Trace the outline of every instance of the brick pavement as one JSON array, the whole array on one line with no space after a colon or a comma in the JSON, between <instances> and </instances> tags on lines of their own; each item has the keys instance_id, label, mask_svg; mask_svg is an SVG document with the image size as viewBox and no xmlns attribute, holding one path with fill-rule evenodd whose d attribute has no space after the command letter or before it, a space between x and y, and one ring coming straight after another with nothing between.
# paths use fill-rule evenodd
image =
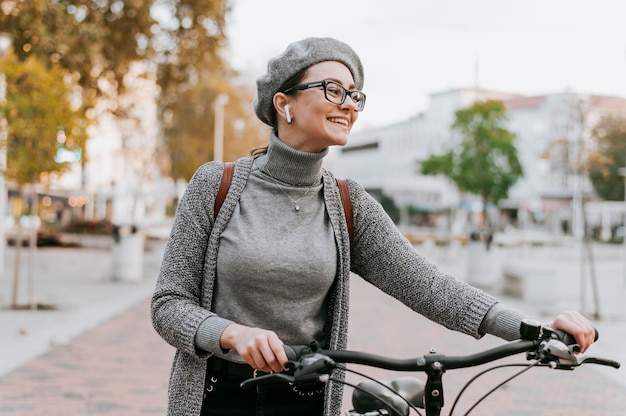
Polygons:
<instances>
[{"instance_id":1,"label":"brick pavement","mask_svg":"<svg viewBox=\"0 0 626 416\"><path fill-rule=\"evenodd\" d=\"M161 415L165 413L167 381L173 350L158 337L150 325L147 299L103 323L0 378L0 414L15 416L120 415ZM626 408L626 389L590 368L580 368L573 372L538 369L527 373L498 391L476 410L476 415L569 415L573 414L596 415L623 415ZM501 342L492 337L479 341L441 328L416 315L394 300L382 295L356 278L353 283L353 297L362 301L353 302L350 348L407 357L420 354L435 346L441 353L456 355L474 352ZM458 370L445 373L446 405L448 409L461 384L478 371ZM512 372L502 371L484 377L468 394L473 396L493 386ZM399 374L380 370L369 372L383 378ZM464 400L460 408L466 410L470 404Z\"/></svg>"},{"instance_id":2,"label":"brick pavement","mask_svg":"<svg viewBox=\"0 0 626 416\"><path fill-rule=\"evenodd\" d=\"M0 379L0 414L15 416L45 416L104 415L132 416L137 415L164 415L166 407L167 379L174 350L159 338L150 325L148 300L145 300L75 338L18 368Z\"/></svg>"},{"instance_id":3,"label":"brick pavement","mask_svg":"<svg viewBox=\"0 0 626 416\"><path fill-rule=\"evenodd\" d=\"M478 341L465 335L450 331L417 315L394 299L382 294L356 277L352 282L351 297L360 301L352 301L349 348L402 358L408 358L427 353L432 348L443 354L456 356L475 353L504 342L489 335ZM622 416L626 414L626 388L588 365L578 368L574 371L559 371L542 368L533 369L507 384L479 405L472 414L479 416L555 415ZM456 410L455 415L467 411L475 399L512 375L515 370L507 369L483 375L468 391ZM488 366L481 366L473 369L451 370L444 374L445 407L443 414L447 415L457 394L465 382ZM389 379L408 374L382 370L374 370L355 365L358 370L382 379ZM501 361L508 363L526 363L524 355ZM408 373L424 380L420 373ZM351 381L362 379L350 376Z\"/></svg>"}]
</instances>

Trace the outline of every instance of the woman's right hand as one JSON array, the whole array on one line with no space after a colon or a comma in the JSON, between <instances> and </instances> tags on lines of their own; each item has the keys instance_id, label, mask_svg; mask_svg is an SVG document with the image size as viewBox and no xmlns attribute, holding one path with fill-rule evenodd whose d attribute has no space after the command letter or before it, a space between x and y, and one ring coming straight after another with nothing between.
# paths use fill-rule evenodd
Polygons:
<instances>
[{"instance_id":1,"label":"woman's right hand","mask_svg":"<svg viewBox=\"0 0 626 416\"><path fill-rule=\"evenodd\" d=\"M274 332L258 328L249 327L234 323L230 323L224 330L220 338L220 346L224 349L235 349L240 356L251 366L259 371L268 372L279 372L284 369L284 365L288 360L283 347L283 343Z\"/></svg>"}]
</instances>

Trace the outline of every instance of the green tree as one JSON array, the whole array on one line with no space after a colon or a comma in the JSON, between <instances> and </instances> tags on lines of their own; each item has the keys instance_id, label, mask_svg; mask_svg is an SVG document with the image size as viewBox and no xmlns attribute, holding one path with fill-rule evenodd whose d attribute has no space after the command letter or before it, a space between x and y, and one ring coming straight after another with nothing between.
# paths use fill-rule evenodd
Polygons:
<instances>
[{"instance_id":1,"label":"green tree","mask_svg":"<svg viewBox=\"0 0 626 416\"><path fill-rule=\"evenodd\" d=\"M154 22L150 14L150 3L139 0L31 0L26 2L22 1L3 1L0 10L0 26L12 35L14 48L19 60L23 62L30 57L35 56L48 68L58 67L65 71L75 85L80 86L86 110L91 108L99 98L115 96L124 86L122 80L132 62L151 56L150 45L145 39L151 39L150 30Z\"/></svg>"},{"instance_id":2,"label":"green tree","mask_svg":"<svg viewBox=\"0 0 626 416\"><path fill-rule=\"evenodd\" d=\"M621 176L619 169L626 167L626 118L615 116L604 116L592 131L592 146L594 150L589 155L587 168L589 173L589 177L593 185L595 190L600 197L606 200L620 201L624 200L624 177Z\"/></svg>"},{"instance_id":3,"label":"green tree","mask_svg":"<svg viewBox=\"0 0 626 416\"><path fill-rule=\"evenodd\" d=\"M47 69L34 55L19 63L11 53L0 62L0 70L4 75L6 82L6 100L0 107L0 112L5 119L8 130L4 145L7 152L7 167L3 173L10 180L17 182L20 188L20 193L25 193L25 184L38 183L41 174L55 172L61 173L68 168L69 163L59 163L55 158L60 148L67 151L80 151L84 145L86 134L84 119L79 108L72 108L72 90L65 80L65 73L59 69ZM18 308L19 269L19 260L21 243L18 237L12 297L12 308ZM32 197L33 203L28 214L37 215L38 200ZM29 236L29 245L34 249L36 239L34 229ZM31 296L30 308L38 308L37 304Z\"/></svg>"},{"instance_id":4,"label":"green tree","mask_svg":"<svg viewBox=\"0 0 626 416\"><path fill-rule=\"evenodd\" d=\"M133 62L143 61L154 71L160 91L158 99L159 113L165 137L164 154L180 155L191 154L199 159L188 165L196 167L212 157L213 130L206 120L213 120L213 98L223 92L232 93L229 117L246 120L251 120L250 99L238 110L235 98L239 91L231 84L238 75L229 69L222 57L222 52L226 45L225 17L229 10L229 0L32 0L28 1L3 1L0 6L0 27L11 34L17 57L22 63L34 55L48 69L58 68L66 73L66 78L80 94L86 122L95 122L96 113L92 110L96 103L108 103L109 111L122 117L126 116L118 101L125 90L124 78ZM174 170L175 176L190 177L189 173ZM181 166L182 156L172 162L172 167ZM258 141L258 133L244 135L253 137L252 142ZM250 129L253 123L246 123Z\"/></svg>"},{"instance_id":5,"label":"green tree","mask_svg":"<svg viewBox=\"0 0 626 416\"><path fill-rule=\"evenodd\" d=\"M505 129L506 115L506 110L503 103L497 100L489 100L475 103L471 106L457 111L452 128L460 132L462 139L459 147L439 155L434 155L420 162L420 173L427 175L444 175L454 182L460 191L478 195L482 198L483 206L483 216L486 220L486 207L488 202L496 203L508 196L508 191L524 173L517 156L517 150L514 144L515 134Z\"/></svg>"},{"instance_id":6,"label":"green tree","mask_svg":"<svg viewBox=\"0 0 626 416\"><path fill-rule=\"evenodd\" d=\"M48 69L34 57L29 57L23 62L18 62L13 55L9 55L2 63L0 70L6 75L6 101L0 110L6 119L8 127L8 136L6 140L7 162L6 177L20 184L39 183L39 177L42 173L63 172L69 167L69 163L56 163L55 156L59 148L71 151L79 151L83 148L86 138L86 127L80 109L71 107L71 87L64 82L64 72L58 69Z\"/></svg>"}]
</instances>

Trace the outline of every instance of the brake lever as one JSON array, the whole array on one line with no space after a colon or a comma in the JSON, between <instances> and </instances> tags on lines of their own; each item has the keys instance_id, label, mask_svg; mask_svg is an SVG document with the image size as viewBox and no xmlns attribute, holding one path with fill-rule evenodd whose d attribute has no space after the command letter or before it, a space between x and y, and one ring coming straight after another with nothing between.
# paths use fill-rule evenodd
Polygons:
<instances>
[{"instance_id":1,"label":"brake lever","mask_svg":"<svg viewBox=\"0 0 626 416\"><path fill-rule=\"evenodd\" d=\"M552 368L565 369L571 369L586 363L589 364L596 364L609 366L617 369L621 366L619 362L602 358L588 356L583 353L576 354L580 349L578 344L566 345L562 342L554 339L550 339L544 343L540 351L540 362L549 364Z\"/></svg>"},{"instance_id":2,"label":"brake lever","mask_svg":"<svg viewBox=\"0 0 626 416\"><path fill-rule=\"evenodd\" d=\"M299 361L289 361L284 365L293 375L282 373L272 373L244 380L239 386L244 389L255 387L261 384L277 382L286 382L301 385L312 382L326 381L330 372L337 364L329 357L323 354L315 353L304 355Z\"/></svg>"},{"instance_id":3,"label":"brake lever","mask_svg":"<svg viewBox=\"0 0 626 416\"><path fill-rule=\"evenodd\" d=\"M560 341L551 339L547 341L543 344L542 352L556 358L566 360L572 362L577 362L576 357L573 353L580 351L580 348L578 344L567 345Z\"/></svg>"},{"instance_id":4,"label":"brake lever","mask_svg":"<svg viewBox=\"0 0 626 416\"><path fill-rule=\"evenodd\" d=\"M288 362L294 374L293 378L295 379L296 383L305 383L315 381L322 381L332 370L336 365L335 361L326 355L318 353L311 353L301 358L300 362Z\"/></svg>"},{"instance_id":5,"label":"brake lever","mask_svg":"<svg viewBox=\"0 0 626 416\"><path fill-rule=\"evenodd\" d=\"M588 357L584 356L579 359L580 363L580 364L587 363L592 364L596 364L608 366L618 369L622 366L619 362L613 360L595 357Z\"/></svg>"}]
</instances>

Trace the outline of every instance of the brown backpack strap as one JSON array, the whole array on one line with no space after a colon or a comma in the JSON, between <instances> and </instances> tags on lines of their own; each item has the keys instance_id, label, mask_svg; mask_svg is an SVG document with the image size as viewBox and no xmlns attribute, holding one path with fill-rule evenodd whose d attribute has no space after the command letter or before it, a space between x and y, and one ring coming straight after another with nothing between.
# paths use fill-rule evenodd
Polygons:
<instances>
[{"instance_id":1,"label":"brown backpack strap","mask_svg":"<svg viewBox=\"0 0 626 416\"><path fill-rule=\"evenodd\" d=\"M352 245L354 231L353 230L352 206L349 189L347 183L345 179L336 179L339 189L344 211L349 235L350 243Z\"/></svg>"},{"instance_id":2,"label":"brown backpack strap","mask_svg":"<svg viewBox=\"0 0 626 416\"><path fill-rule=\"evenodd\" d=\"M217 196L215 201L213 218L215 219L217 216L225 199L232 181L234 170L234 162L227 162L224 166L224 172L221 181Z\"/></svg>"}]
</instances>

